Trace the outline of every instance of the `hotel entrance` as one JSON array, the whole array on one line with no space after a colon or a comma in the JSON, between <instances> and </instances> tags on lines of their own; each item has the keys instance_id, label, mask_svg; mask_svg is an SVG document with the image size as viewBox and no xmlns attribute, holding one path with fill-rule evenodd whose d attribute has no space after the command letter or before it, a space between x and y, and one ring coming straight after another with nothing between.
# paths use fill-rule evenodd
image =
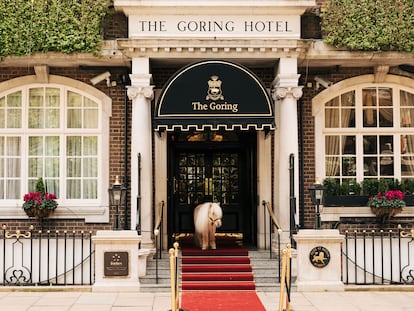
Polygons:
<instances>
[{"instance_id":1,"label":"hotel entrance","mask_svg":"<svg viewBox=\"0 0 414 311\"><path fill-rule=\"evenodd\" d=\"M153 125L156 132L166 132L167 170L167 193L168 219L167 224L169 240L179 234L194 233L193 211L198 204L209 202L219 203L223 211L223 225L217 232L242 234L245 245L257 246L257 209L258 203L257 176L258 166L257 162L258 132L267 133L274 129L273 103L266 88L262 85L258 77L247 68L238 64L222 60L204 60L186 66L173 75L164 86L158 98L154 111Z\"/></svg>"},{"instance_id":2,"label":"hotel entrance","mask_svg":"<svg viewBox=\"0 0 414 311\"><path fill-rule=\"evenodd\" d=\"M227 132L208 131L204 132L186 132L169 134L169 202L170 207L168 211L169 236L174 236L183 233L194 233L193 211L197 205L206 202L218 202L223 209L223 224L218 233L236 233L242 235L245 244L256 246L256 225L257 221L256 204L257 191L256 186L256 158L255 154L256 138L256 132Z\"/></svg>"}]
</instances>

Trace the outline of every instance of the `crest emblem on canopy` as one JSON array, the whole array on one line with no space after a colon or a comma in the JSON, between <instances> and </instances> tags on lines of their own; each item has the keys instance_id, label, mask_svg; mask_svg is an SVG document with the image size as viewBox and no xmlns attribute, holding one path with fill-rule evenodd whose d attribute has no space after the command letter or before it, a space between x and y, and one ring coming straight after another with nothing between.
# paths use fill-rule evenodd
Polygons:
<instances>
[{"instance_id":1,"label":"crest emblem on canopy","mask_svg":"<svg viewBox=\"0 0 414 311\"><path fill-rule=\"evenodd\" d=\"M220 78L218 76L214 75L215 76L211 76L211 78L208 82L208 86L209 86L207 93L206 100L216 100L221 99L219 100L224 100L224 96L222 95L222 91L221 89L222 81L218 79Z\"/></svg>"}]
</instances>

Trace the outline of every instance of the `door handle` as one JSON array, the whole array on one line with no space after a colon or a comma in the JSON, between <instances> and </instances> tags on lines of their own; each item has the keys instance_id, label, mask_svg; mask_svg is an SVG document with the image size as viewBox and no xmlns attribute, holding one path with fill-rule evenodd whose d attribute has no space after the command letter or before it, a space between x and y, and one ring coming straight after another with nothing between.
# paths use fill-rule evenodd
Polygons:
<instances>
[{"instance_id":1,"label":"door handle","mask_svg":"<svg viewBox=\"0 0 414 311\"><path fill-rule=\"evenodd\" d=\"M209 178L205 178L204 183L204 195L209 195Z\"/></svg>"},{"instance_id":2,"label":"door handle","mask_svg":"<svg viewBox=\"0 0 414 311\"><path fill-rule=\"evenodd\" d=\"M173 189L174 195L177 191L178 187L178 182L176 178L177 177L173 177Z\"/></svg>"},{"instance_id":3,"label":"door handle","mask_svg":"<svg viewBox=\"0 0 414 311\"><path fill-rule=\"evenodd\" d=\"M212 195L213 193L213 182L212 178L205 178L204 183L204 194L207 195Z\"/></svg>"}]
</instances>

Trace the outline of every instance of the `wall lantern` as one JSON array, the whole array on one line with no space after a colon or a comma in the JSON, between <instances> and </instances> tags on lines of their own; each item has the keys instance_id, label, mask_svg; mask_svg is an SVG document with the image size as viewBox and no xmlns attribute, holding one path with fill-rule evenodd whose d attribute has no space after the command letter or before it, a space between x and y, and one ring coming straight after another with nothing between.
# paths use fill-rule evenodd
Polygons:
<instances>
[{"instance_id":1,"label":"wall lantern","mask_svg":"<svg viewBox=\"0 0 414 311\"><path fill-rule=\"evenodd\" d=\"M119 176L116 176L116 179L114 183L111 188L108 189L110 206L112 207L115 206L115 223L114 227L115 231L120 229L119 218L119 207L125 204L125 201L127 189L119 182Z\"/></svg>"},{"instance_id":2,"label":"wall lantern","mask_svg":"<svg viewBox=\"0 0 414 311\"><path fill-rule=\"evenodd\" d=\"M315 184L310 188L309 189L312 201L312 204L315 205L316 212L315 223L315 229L320 229L321 227L320 206L321 205L323 205L324 201L325 192L325 187L318 181L320 180L316 180Z\"/></svg>"}]
</instances>

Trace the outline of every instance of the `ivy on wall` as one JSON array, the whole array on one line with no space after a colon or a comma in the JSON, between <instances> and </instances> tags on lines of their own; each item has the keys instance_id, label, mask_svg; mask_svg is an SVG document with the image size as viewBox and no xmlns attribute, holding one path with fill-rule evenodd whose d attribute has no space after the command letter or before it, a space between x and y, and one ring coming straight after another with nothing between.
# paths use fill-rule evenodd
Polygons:
<instances>
[{"instance_id":1,"label":"ivy on wall","mask_svg":"<svg viewBox=\"0 0 414 311\"><path fill-rule=\"evenodd\" d=\"M0 58L11 55L19 56L28 55L38 52L46 52L51 51L69 54L74 52L95 53L99 51L102 40L101 27L102 20L107 10L109 4L109 0L0 0Z\"/></svg>"},{"instance_id":2,"label":"ivy on wall","mask_svg":"<svg viewBox=\"0 0 414 311\"><path fill-rule=\"evenodd\" d=\"M345 47L351 50L382 51L397 51L414 52L414 0L328 0L325 11L321 14L322 20L322 30L324 33L324 42L339 48Z\"/></svg>"}]
</instances>

